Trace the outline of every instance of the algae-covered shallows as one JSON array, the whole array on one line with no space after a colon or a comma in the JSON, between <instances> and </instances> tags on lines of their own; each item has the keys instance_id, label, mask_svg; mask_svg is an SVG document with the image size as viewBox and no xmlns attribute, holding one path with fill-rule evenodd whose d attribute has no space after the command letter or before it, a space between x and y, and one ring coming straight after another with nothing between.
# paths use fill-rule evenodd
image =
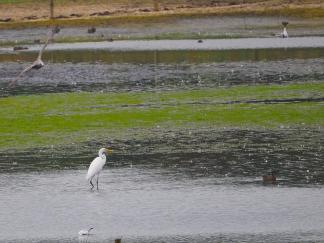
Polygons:
<instances>
[{"instance_id":1,"label":"algae-covered shallows","mask_svg":"<svg viewBox=\"0 0 324 243\"><path fill-rule=\"evenodd\" d=\"M137 129L142 129L149 134L156 126L176 129L202 127L218 128L225 126L275 129L282 125L294 127L316 127L324 125L324 108L322 99L324 92L324 83L319 82L315 83L282 85L237 86L230 88L221 88L180 91L113 93L67 93L10 97L0 99L0 146L0 150L16 147L17 143L21 147L29 147L85 141L107 135L118 136L126 132L130 134ZM295 100L299 102L290 102Z\"/></svg>"}]
</instances>

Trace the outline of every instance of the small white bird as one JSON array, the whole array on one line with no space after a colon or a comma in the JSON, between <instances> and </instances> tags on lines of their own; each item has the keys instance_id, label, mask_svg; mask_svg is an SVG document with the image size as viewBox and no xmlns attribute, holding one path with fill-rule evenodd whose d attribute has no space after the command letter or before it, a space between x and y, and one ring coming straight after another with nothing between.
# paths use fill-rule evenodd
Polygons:
<instances>
[{"instance_id":1,"label":"small white bird","mask_svg":"<svg viewBox=\"0 0 324 243\"><path fill-rule=\"evenodd\" d=\"M282 24L284 27L283 31L280 35L280 37L284 38L288 38L288 33L286 28L288 24L288 22L284 22L286 21L282 22Z\"/></svg>"},{"instance_id":2,"label":"small white bird","mask_svg":"<svg viewBox=\"0 0 324 243\"><path fill-rule=\"evenodd\" d=\"M94 187L92 180L97 174L97 191L98 189L98 185L99 175L103 168L106 162L106 158L108 154L112 153L112 151L111 149L101 148L98 154L99 156L92 161L89 167L86 178L90 183L92 187L90 188L93 189Z\"/></svg>"},{"instance_id":3,"label":"small white bird","mask_svg":"<svg viewBox=\"0 0 324 243\"><path fill-rule=\"evenodd\" d=\"M288 38L289 37L285 26L282 33L281 32L281 37L284 38Z\"/></svg>"},{"instance_id":4,"label":"small white bird","mask_svg":"<svg viewBox=\"0 0 324 243\"><path fill-rule=\"evenodd\" d=\"M81 236L90 235L90 231L94 228L91 227L90 229L86 230L81 230L77 233Z\"/></svg>"}]
</instances>

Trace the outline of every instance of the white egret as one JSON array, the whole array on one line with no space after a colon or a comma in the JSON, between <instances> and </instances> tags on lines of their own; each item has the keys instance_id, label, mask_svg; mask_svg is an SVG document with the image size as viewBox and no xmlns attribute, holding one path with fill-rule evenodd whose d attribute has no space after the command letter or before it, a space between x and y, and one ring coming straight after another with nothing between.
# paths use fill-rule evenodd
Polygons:
<instances>
[{"instance_id":1,"label":"white egret","mask_svg":"<svg viewBox=\"0 0 324 243\"><path fill-rule=\"evenodd\" d=\"M90 232L93 228L92 227L87 230L81 230L77 233L81 236L90 235Z\"/></svg>"},{"instance_id":2,"label":"white egret","mask_svg":"<svg viewBox=\"0 0 324 243\"><path fill-rule=\"evenodd\" d=\"M47 37L47 39L45 43L39 52L37 59L29 66L27 67L22 71L20 73L16 78L9 83L8 87L13 87L21 76L32 69L39 69L43 67L45 65L43 61L41 60L43 52L49 43L49 42L53 40L54 34L58 33L61 30L57 27L54 27L49 33Z\"/></svg>"},{"instance_id":3,"label":"white egret","mask_svg":"<svg viewBox=\"0 0 324 243\"><path fill-rule=\"evenodd\" d=\"M106 162L106 156L112 152L112 150L104 148L100 148L98 155L100 155L92 161L89 167L86 178L90 183L92 187L90 188L93 189L94 187L92 180L97 174L97 191L98 189L98 185L99 175L103 168Z\"/></svg>"}]
</instances>

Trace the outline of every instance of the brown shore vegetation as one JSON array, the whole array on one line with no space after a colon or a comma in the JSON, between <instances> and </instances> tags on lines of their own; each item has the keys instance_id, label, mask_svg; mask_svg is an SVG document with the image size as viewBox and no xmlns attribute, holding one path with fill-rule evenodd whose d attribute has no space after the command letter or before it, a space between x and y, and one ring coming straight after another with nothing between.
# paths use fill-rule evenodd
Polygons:
<instances>
[{"instance_id":1,"label":"brown shore vegetation","mask_svg":"<svg viewBox=\"0 0 324 243\"><path fill-rule=\"evenodd\" d=\"M109 0L54 0L54 16L50 20L50 1L30 0L0 0L0 29L9 28L19 28L45 26L54 24L58 24L64 26L80 26L92 24L101 25L116 23L122 23L136 21L141 21L143 22L166 17L176 17L180 16L193 17L211 15L257 15L272 16L276 15L285 16L291 16L308 18L315 17L324 17L324 2L321 0L271 0L267 1L257 0L180 0L170 1L166 0L162 1L152 0Z\"/></svg>"}]
</instances>

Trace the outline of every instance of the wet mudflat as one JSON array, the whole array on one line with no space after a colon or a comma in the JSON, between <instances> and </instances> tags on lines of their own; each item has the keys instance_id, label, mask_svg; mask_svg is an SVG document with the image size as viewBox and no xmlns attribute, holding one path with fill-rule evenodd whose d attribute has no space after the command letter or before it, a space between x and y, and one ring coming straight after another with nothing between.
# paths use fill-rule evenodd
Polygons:
<instances>
[{"instance_id":1,"label":"wet mudflat","mask_svg":"<svg viewBox=\"0 0 324 243\"><path fill-rule=\"evenodd\" d=\"M20 79L17 86L9 89L7 85L24 68L35 58L36 53L6 54L0 55L0 67L2 72L0 80L1 96L25 94L50 93L80 91L112 91L116 92L133 90L137 91L174 90L238 85L273 84L284 84L300 82L320 81L324 79L323 63L324 49L320 48L234 50L212 51L126 51L117 52L92 50L57 51L46 53L47 65L39 70L32 70Z\"/></svg>"}]
</instances>

